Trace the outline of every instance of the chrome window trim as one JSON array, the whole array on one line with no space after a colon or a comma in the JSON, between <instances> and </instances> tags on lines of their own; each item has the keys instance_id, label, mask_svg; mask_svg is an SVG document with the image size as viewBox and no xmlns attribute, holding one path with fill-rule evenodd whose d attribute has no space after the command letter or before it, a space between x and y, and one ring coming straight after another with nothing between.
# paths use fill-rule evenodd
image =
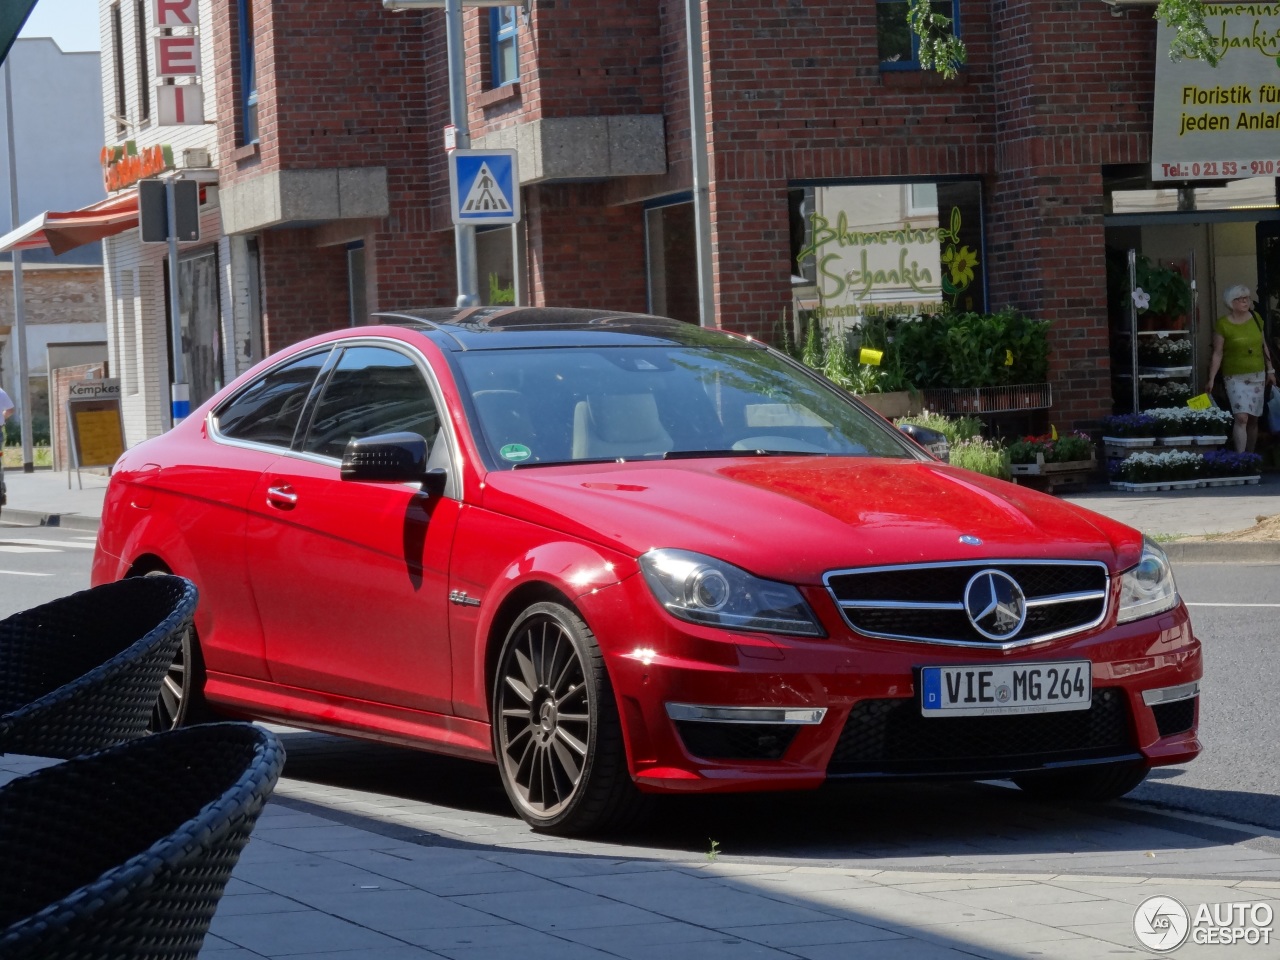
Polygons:
<instances>
[{"instance_id":1,"label":"chrome window trim","mask_svg":"<svg viewBox=\"0 0 1280 960\"><path fill-rule=\"evenodd\" d=\"M316 351L302 351L284 358L263 371L206 414L205 426L209 438L215 443L338 468L342 460L286 447L237 439L223 435L217 428L216 410L224 408L260 378L284 364L323 350L334 356L344 347L375 346L393 349L409 357L422 374L440 415L441 428L445 433L450 455L449 478L446 485L446 496L462 502L461 451L448 406L444 402L435 372L420 350L407 342L394 338L375 336L360 336L332 340L317 346ZM327 361L317 374L317 379L328 374L333 364ZM314 411L313 398L309 397L304 412L309 418Z\"/></svg>"},{"instance_id":2,"label":"chrome window trim","mask_svg":"<svg viewBox=\"0 0 1280 960\"><path fill-rule=\"evenodd\" d=\"M877 639L971 649L1007 651L1044 643L1089 631L1103 624L1109 616L1112 576L1104 562L1087 560L1017 559L1005 557L949 562L885 565L828 571L823 576L823 584L829 596L836 605L846 626L857 635ZM1102 599L1100 615L1092 621L1063 630L1021 638L1004 643L958 640L866 630L853 624L847 614L848 610L866 609L937 610L963 610L963 603L915 601L843 601L838 598L832 584L833 578L914 570L1001 568L1007 566L1090 567L1101 569L1105 579L1103 590L1068 593L1026 601L1029 608Z\"/></svg>"}]
</instances>

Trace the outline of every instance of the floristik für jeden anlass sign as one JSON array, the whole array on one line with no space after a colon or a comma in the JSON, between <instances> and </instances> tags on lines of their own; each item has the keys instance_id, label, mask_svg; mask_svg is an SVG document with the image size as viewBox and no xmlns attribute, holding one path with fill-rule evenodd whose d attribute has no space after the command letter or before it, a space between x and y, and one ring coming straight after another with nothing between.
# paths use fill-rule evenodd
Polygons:
<instances>
[{"instance_id":1,"label":"floristik f\u00fcr jeden anlass sign","mask_svg":"<svg viewBox=\"0 0 1280 960\"><path fill-rule=\"evenodd\" d=\"M1280 3L1205 3L1206 26L1222 57L1216 69L1199 60L1170 61L1168 54L1173 31L1161 23L1158 27L1152 157L1153 180L1224 179L1280 174Z\"/></svg>"}]
</instances>

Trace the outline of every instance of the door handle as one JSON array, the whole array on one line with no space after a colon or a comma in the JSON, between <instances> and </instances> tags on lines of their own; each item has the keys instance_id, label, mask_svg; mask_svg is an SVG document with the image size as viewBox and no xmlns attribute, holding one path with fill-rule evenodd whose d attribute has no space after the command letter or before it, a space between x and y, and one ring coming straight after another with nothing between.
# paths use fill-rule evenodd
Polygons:
<instances>
[{"instance_id":1,"label":"door handle","mask_svg":"<svg viewBox=\"0 0 1280 960\"><path fill-rule=\"evenodd\" d=\"M298 499L298 495L289 484L279 484L267 487L266 496L268 504L279 509L289 510L296 506Z\"/></svg>"}]
</instances>

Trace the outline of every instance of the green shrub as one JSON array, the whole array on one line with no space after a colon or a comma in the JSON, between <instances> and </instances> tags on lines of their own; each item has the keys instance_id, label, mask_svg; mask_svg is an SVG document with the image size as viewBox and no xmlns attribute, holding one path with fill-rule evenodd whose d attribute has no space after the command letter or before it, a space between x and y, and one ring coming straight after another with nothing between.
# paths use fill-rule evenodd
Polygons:
<instances>
[{"instance_id":1,"label":"green shrub","mask_svg":"<svg viewBox=\"0 0 1280 960\"><path fill-rule=\"evenodd\" d=\"M1011 479L1009 452L996 442L987 440L980 437L975 437L951 446L949 460L951 464L974 472L1001 479Z\"/></svg>"},{"instance_id":2,"label":"green shrub","mask_svg":"<svg viewBox=\"0 0 1280 960\"><path fill-rule=\"evenodd\" d=\"M978 417L952 417L927 411L920 414L901 418L894 422L898 424L914 424L938 431L944 434L950 446L954 447L960 442L980 436L983 424Z\"/></svg>"}]
</instances>

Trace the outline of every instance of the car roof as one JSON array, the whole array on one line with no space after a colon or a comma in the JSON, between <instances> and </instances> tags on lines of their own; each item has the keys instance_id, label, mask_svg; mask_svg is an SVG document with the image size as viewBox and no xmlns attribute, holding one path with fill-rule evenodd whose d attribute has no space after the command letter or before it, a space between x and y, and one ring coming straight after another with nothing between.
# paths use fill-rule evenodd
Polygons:
<instances>
[{"instance_id":1,"label":"car roof","mask_svg":"<svg viewBox=\"0 0 1280 960\"><path fill-rule=\"evenodd\" d=\"M395 325L419 330L445 348L455 350L506 349L524 347L625 345L727 346L744 347L753 341L670 318L646 314L586 308L484 306L464 308L425 308L378 312L371 317L371 323Z\"/></svg>"}]
</instances>

